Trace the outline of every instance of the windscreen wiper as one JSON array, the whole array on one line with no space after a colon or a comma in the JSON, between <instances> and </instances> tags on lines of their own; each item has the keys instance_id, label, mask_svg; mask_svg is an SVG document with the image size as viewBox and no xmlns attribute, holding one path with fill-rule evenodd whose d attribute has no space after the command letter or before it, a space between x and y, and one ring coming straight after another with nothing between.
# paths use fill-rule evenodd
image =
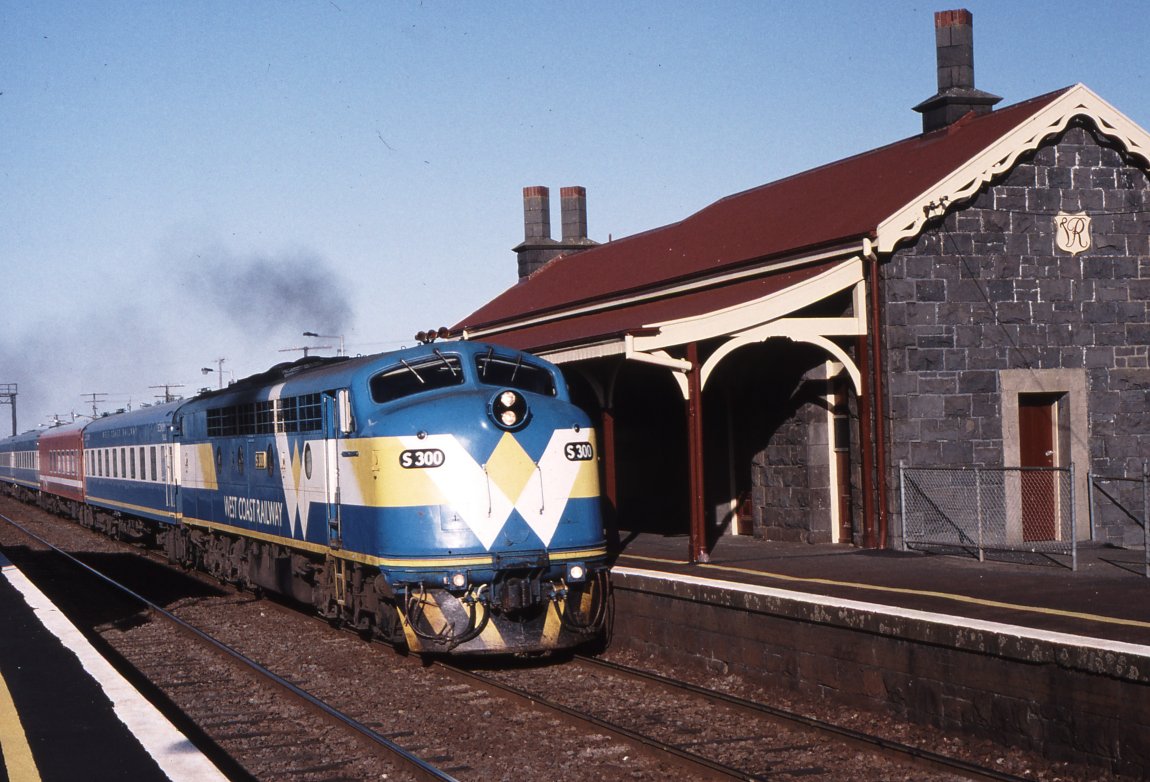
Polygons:
<instances>
[{"instance_id":1,"label":"windscreen wiper","mask_svg":"<svg viewBox=\"0 0 1150 782\"><path fill-rule=\"evenodd\" d=\"M410 365L406 360L400 358L400 363L415 376L421 385L427 383L420 375L415 368Z\"/></svg>"},{"instance_id":2,"label":"windscreen wiper","mask_svg":"<svg viewBox=\"0 0 1150 782\"><path fill-rule=\"evenodd\" d=\"M458 370L447 357L442 354L440 350L436 348L433 352L449 369L454 377L458 375Z\"/></svg>"}]
</instances>

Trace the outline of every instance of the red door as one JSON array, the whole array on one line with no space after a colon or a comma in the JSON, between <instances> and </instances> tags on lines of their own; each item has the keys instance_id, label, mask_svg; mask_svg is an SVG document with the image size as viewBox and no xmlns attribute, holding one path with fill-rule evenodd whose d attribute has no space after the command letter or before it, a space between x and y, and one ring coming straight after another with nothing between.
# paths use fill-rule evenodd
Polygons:
<instances>
[{"instance_id":1,"label":"red door","mask_svg":"<svg viewBox=\"0 0 1150 782\"><path fill-rule=\"evenodd\" d=\"M1057 466L1055 435L1057 423L1057 397L1046 394L1019 395L1019 429L1022 505L1022 529L1024 541L1055 540L1057 528L1056 512L1057 508L1056 475L1050 468ZM1044 468L1037 471L1025 468Z\"/></svg>"}]
</instances>

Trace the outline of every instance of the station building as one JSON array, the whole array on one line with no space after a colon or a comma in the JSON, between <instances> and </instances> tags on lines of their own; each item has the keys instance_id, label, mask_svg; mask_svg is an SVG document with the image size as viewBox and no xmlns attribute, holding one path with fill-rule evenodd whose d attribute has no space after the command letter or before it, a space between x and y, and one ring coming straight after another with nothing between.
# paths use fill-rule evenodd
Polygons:
<instances>
[{"instance_id":1,"label":"station building","mask_svg":"<svg viewBox=\"0 0 1150 782\"><path fill-rule=\"evenodd\" d=\"M907 139L721 199L680 222L599 245L587 237L587 193L580 187L562 188L562 238L550 238L549 191L542 187L524 188L525 237L517 252L520 281L453 327L454 334L529 350L563 366L581 403L598 416L605 494L616 523L624 530L687 535L690 560L702 562L719 534L751 534L762 539L884 547L903 543L901 475L906 468L1063 468L1069 492L1053 493L1052 481L1015 497L1006 534L1030 540L1069 535L1081 540L1119 534L1088 518L1089 474L1141 475L1150 452L1150 135L1081 83L1001 108L998 97L974 88L972 15L962 10L935 14L939 92L919 105L923 132ZM1070 532L1043 517L1063 515L1074 509Z\"/></svg>"}]
</instances>

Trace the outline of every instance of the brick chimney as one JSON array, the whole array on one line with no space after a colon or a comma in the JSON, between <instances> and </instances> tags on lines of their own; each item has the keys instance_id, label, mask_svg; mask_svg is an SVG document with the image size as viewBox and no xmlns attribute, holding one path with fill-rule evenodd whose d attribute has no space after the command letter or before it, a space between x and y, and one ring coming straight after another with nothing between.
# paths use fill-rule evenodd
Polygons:
<instances>
[{"instance_id":1,"label":"brick chimney","mask_svg":"<svg viewBox=\"0 0 1150 782\"><path fill-rule=\"evenodd\" d=\"M549 188L541 186L531 186L523 188L525 241L534 241L551 240Z\"/></svg>"},{"instance_id":2,"label":"brick chimney","mask_svg":"<svg viewBox=\"0 0 1150 782\"><path fill-rule=\"evenodd\" d=\"M520 279L527 277L558 254L557 243L551 237L549 189L543 186L529 186L523 188L524 226L524 241L512 249L518 256L518 274Z\"/></svg>"},{"instance_id":3,"label":"brick chimney","mask_svg":"<svg viewBox=\"0 0 1150 782\"><path fill-rule=\"evenodd\" d=\"M562 242L566 243L581 242L587 241L587 229L586 189L580 186L561 187Z\"/></svg>"},{"instance_id":4,"label":"brick chimney","mask_svg":"<svg viewBox=\"0 0 1150 782\"><path fill-rule=\"evenodd\" d=\"M512 250L518 255L518 273L520 279L524 279L556 257L596 246L598 244L587 237L586 188L579 186L561 188L562 241L551 239L549 192L548 187L538 186L523 187L525 240Z\"/></svg>"},{"instance_id":5,"label":"brick chimney","mask_svg":"<svg viewBox=\"0 0 1150 782\"><path fill-rule=\"evenodd\" d=\"M935 12L935 21L938 93L913 108L923 115L923 133L947 127L969 112L980 114L989 113L1001 97L974 88L973 37L973 15L966 9Z\"/></svg>"}]
</instances>

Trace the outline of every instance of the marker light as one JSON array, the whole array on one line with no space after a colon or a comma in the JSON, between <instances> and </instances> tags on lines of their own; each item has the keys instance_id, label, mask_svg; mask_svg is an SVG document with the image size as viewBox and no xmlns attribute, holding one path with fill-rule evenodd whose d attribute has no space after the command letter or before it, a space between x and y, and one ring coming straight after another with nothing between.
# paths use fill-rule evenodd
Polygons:
<instances>
[{"instance_id":1,"label":"marker light","mask_svg":"<svg viewBox=\"0 0 1150 782\"><path fill-rule=\"evenodd\" d=\"M585 575L584 566L577 564L569 565L568 572L568 578L572 581L579 581L583 579Z\"/></svg>"},{"instance_id":2,"label":"marker light","mask_svg":"<svg viewBox=\"0 0 1150 782\"><path fill-rule=\"evenodd\" d=\"M462 588L466 586L467 578L463 572L452 573L451 580L452 585L457 588Z\"/></svg>"}]
</instances>

